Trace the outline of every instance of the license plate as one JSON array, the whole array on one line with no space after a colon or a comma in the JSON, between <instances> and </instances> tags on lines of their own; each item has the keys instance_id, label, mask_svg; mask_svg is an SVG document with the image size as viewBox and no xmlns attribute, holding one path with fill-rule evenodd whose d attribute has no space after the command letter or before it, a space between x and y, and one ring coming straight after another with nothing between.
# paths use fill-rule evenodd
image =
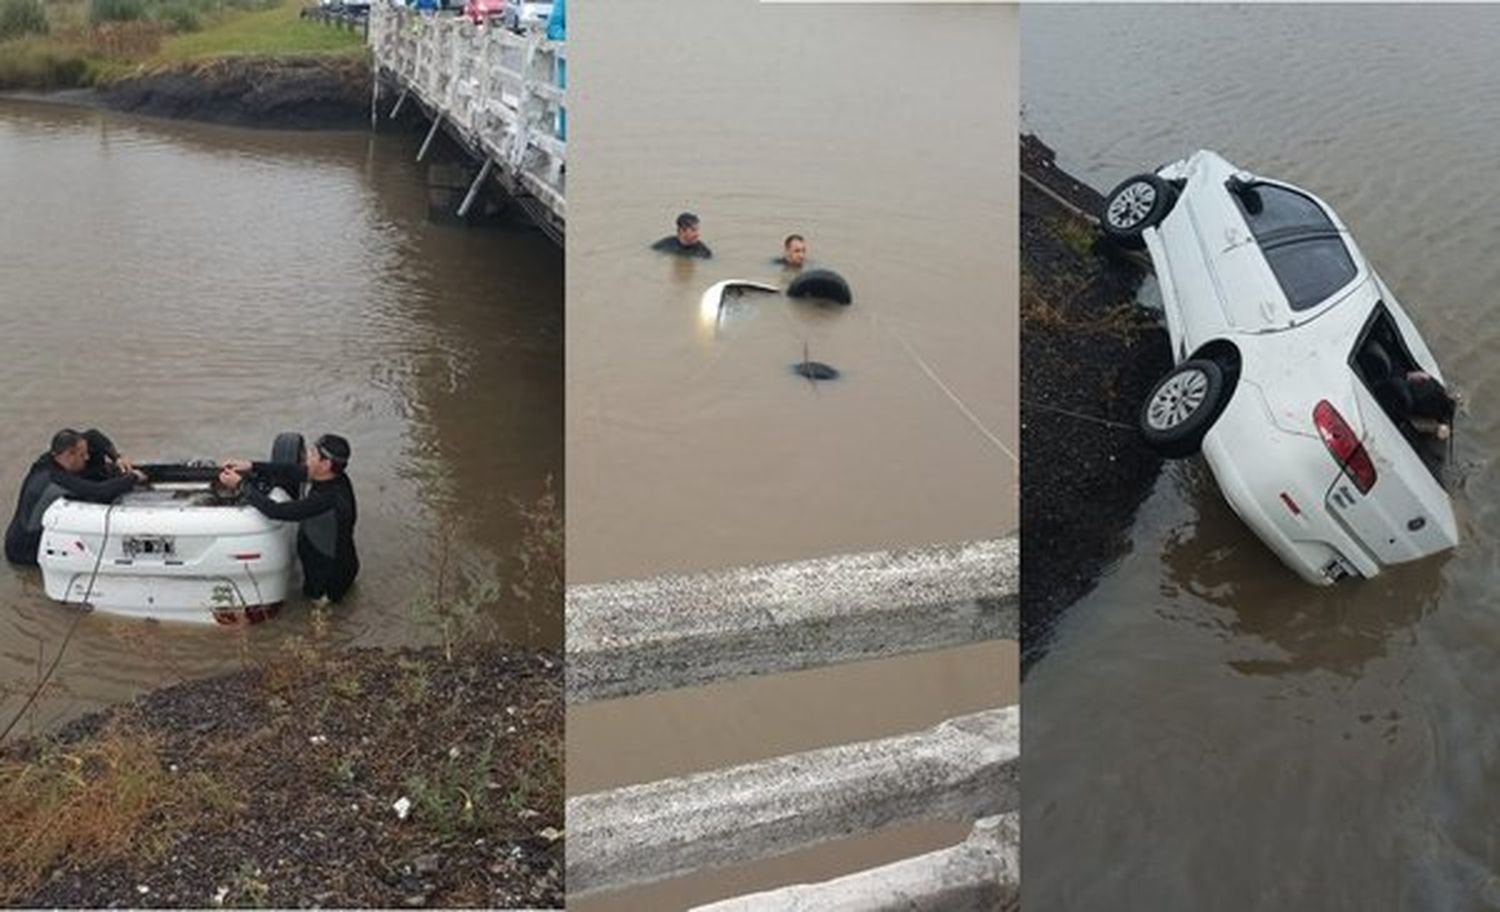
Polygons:
<instances>
[{"instance_id":1,"label":"license plate","mask_svg":"<svg viewBox=\"0 0 1500 912\"><path fill-rule=\"evenodd\" d=\"M171 557L174 553L174 540L170 537L146 537L128 536L123 539L122 546L124 554L129 558L146 557Z\"/></svg>"}]
</instances>

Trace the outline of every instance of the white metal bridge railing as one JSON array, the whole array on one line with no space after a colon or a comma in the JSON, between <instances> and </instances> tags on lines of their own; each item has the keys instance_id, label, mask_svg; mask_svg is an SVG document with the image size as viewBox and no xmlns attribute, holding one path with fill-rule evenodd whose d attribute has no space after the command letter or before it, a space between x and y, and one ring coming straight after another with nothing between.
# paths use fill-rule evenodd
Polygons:
<instances>
[{"instance_id":1,"label":"white metal bridge railing","mask_svg":"<svg viewBox=\"0 0 1500 912\"><path fill-rule=\"evenodd\" d=\"M400 95L388 115L394 117L409 96L414 96L433 120L417 160L423 159L438 129L444 125L483 162L474 189L493 175L514 195L533 198L542 205L532 215L549 220L559 233L566 220L565 185L566 146L563 78L566 64L566 43L549 40L541 30L517 33L496 25L477 26L463 16L422 14L379 0L370 8L368 32L376 76L371 118L377 116L382 78L398 84ZM472 191L463 203L465 211L474 198Z\"/></svg>"}]
</instances>

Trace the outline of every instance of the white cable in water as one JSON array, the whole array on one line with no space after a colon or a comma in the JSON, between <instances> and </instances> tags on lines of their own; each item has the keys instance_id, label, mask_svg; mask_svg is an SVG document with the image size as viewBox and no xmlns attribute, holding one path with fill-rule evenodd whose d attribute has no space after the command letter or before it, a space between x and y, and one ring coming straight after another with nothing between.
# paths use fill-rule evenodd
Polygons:
<instances>
[{"instance_id":1,"label":"white cable in water","mask_svg":"<svg viewBox=\"0 0 1500 912\"><path fill-rule=\"evenodd\" d=\"M88 601L91 597L108 543L110 531L111 516L118 502L111 502L107 507L103 522L103 532L94 564L85 593L79 604L91 608ZM66 598L63 603L67 603Z\"/></svg>"},{"instance_id":2,"label":"white cable in water","mask_svg":"<svg viewBox=\"0 0 1500 912\"><path fill-rule=\"evenodd\" d=\"M871 313L872 321L899 343L933 383L944 393L979 432L1018 465L1019 459L1015 452L1005 445L962 400L954 391L950 389L914 348L899 334L882 320L878 314Z\"/></svg>"}]
</instances>

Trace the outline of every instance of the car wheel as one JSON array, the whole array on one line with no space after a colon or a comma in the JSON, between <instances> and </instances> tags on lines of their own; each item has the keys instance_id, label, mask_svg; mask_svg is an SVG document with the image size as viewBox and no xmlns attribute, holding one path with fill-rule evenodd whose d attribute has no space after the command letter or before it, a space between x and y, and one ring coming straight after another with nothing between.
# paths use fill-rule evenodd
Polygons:
<instances>
[{"instance_id":1,"label":"car wheel","mask_svg":"<svg viewBox=\"0 0 1500 912\"><path fill-rule=\"evenodd\" d=\"M1135 248L1142 246L1141 235L1145 229L1159 224L1171 210L1177 199L1176 189L1154 174L1141 174L1130 178L1120 184L1106 196L1100 215L1100 222L1105 234L1124 246Z\"/></svg>"},{"instance_id":2,"label":"car wheel","mask_svg":"<svg viewBox=\"0 0 1500 912\"><path fill-rule=\"evenodd\" d=\"M1177 458L1189 456L1199 451L1203 439L1222 409L1226 384L1223 371L1216 362L1209 360L1188 360L1179 365L1159 380L1148 396L1140 412L1139 427L1148 445L1164 457Z\"/></svg>"},{"instance_id":3,"label":"car wheel","mask_svg":"<svg viewBox=\"0 0 1500 912\"><path fill-rule=\"evenodd\" d=\"M304 439L301 434L294 432L282 432L275 437L271 450L270 461L274 463L294 463L301 466L305 461L306 452ZM288 490L287 493L294 499L298 499L301 494L300 486L295 490Z\"/></svg>"}]
</instances>

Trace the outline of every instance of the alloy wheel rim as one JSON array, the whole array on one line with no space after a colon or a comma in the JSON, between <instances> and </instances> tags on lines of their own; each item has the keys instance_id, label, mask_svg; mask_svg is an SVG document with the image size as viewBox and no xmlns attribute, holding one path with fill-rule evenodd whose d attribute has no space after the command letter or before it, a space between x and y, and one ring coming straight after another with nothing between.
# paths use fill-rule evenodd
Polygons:
<instances>
[{"instance_id":1,"label":"alloy wheel rim","mask_svg":"<svg viewBox=\"0 0 1500 912\"><path fill-rule=\"evenodd\" d=\"M1147 411L1147 425L1156 431L1168 431L1179 427L1201 408L1206 401L1209 387L1208 377L1203 371L1193 369L1179 372L1167 380L1153 396Z\"/></svg>"},{"instance_id":2,"label":"alloy wheel rim","mask_svg":"<svg viewBox=\"0 0 1500 912\"><path fill-rule=\"evenodd\" d=\"M1137 181L1126 186L1111 200L1106 213L1106 217L1110 224L1117 229L1127 230L1135 228L1145 220L1152 210L1157 200L1157 192L1154 186L1145 181Z\"/></svg>"}]
</instances>

